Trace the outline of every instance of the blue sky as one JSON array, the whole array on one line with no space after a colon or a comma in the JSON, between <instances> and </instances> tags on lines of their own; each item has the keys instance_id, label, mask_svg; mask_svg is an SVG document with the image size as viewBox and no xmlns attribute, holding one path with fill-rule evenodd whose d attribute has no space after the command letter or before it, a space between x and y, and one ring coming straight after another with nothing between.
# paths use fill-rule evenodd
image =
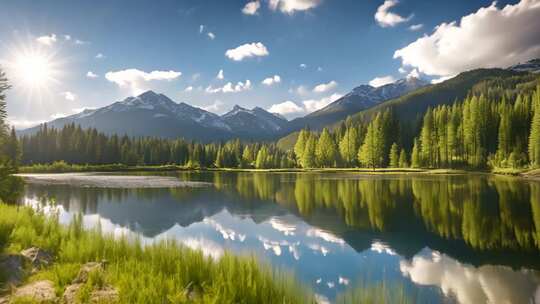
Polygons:
<instances>
[{"instance_id":1,"label":"blue sky","mask_svg":"<svg viewBox=\"0 0 540 304\"><path fill-rule=\"evenodd\" d=\"M175 1L42 1L21 0L4 2L0 11L0 63L6 70L14 86L8 95L8 111L12 122L21 127L63 115L69 115L83 108L93 108L103 106L148 89L163 93L178 102L184 102L220 113L227 111L235 104L250 108L256 106L274 110L291 117L302 115L324 105L358 85L368 83L379 84L404 77L411 73L429 79L436 79L452 76L461 71L485 65L507 65L539 55L540 37L533 21L520 30L529 34L509 42L503 37L512 36L511 28L503 35L486 33L490 20L495 23L502 18L524 22L540 18L538 0L500 1L495 6L489 1L444 1L272 0L255 1L244 9L249 1L226 0ZM514 56L495 61L500 55L488 50L479 50L468 57L466 52L445 59L440 55L446 53L437 43L469 47L478 29L492 41L509 47ZM34 54L46 59L46 71L36 72L31 84L21 73L33 72L31 68L20 69L17 63L21 53ZM466 34L451 35L452 29L439 33L435 27L455 21L454 28ZM472 14L473 27L462 26L461 17ZM466 59L458 63L453 61L457 57ZM223 80L216 77L223 69ZM433 38L422 43L422 37ZM394 54L402 49L400 57ZM464 41L469 33L472 38Z\"/></svg>"}]
</instances>

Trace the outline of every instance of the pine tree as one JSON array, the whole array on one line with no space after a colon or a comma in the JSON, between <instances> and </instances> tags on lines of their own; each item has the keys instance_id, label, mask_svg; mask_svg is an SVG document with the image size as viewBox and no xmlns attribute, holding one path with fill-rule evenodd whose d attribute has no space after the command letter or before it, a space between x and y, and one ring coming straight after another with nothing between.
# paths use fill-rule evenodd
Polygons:
<instances>
[{"instance_id":1,"label":"pine tree","mask_svg":"<svg viewBox=\"0 0 540 304\"><path fill-rule=\"evenodd\" d=\"M399 149L396 143L393 143L390 150L389 159L389 166L392 168L397 168L399 165L399 155L398 153Z\"/></svg>"},{"instance_id":2,"label":"pine tree","mask_svg":"<svg viewBox=\"0 0 540 304\"><path fill-rule=\"evenodd\" d=\"M344 162L346 166L355 166L355 161L357 157L357 153L359 145L358 132L354 126L349 126L346 130L344 135L341 140L339 144L339 149L341 157Z\"/></svg>"},{"instance_id":3,"label":"pine tree","mask_svg":"<svg viewBox=\"0 0 540 304\"><path fill-rule=\"evenodd\" d=\"M6 91L11 87L8 82L8 81L4 72L0 69L0 143L3 138L5 138L7 131L7 126L6 122L7 114L5 98L6 97L5 92Z\"/></svg>"},{"instance_id":4,"label":"pine tree","mask_svg":"<svg viewBox=\"0 0 540 304\"><path fill-rule=\"evenodd\" d=\"M294 151L298 162L301 162L306 144L308 139L309 139L309 132L306 130L302 129L299 134L296 142L294 147Z\"/></svg>"},{"instance_id":5,"label":"pine tree","mask_svg":"<svg viewBox=\"0 0 540 304\"><path fill-rule=\"evenodd\" d=\"M364 141L358 152L358 158L360 162L366 167L370 167L374 169L381 166L383 159L383 152L384 138L382 138L383 134L380 130L381 117L380 112L373 121L369 124Z\"/></svg>"},{"instance_id":6,"label":"pine tree","mask_svg":"<svg viewBox=\"0 0 540 304\"><path fill-rule=\"evenodd\" d=\"M21 157L21 152L18 140L16 134L15 130L13 127L10 134L8 138L6 138L4 146L5 148L5 154L8 158L10 161L12 166L17 167L18 167Z\"/></svg>"},{"instance_id":7,"label":"pine tree","mask_svg":"<svg viewBox=\"0 0 540 304\"><path fill-rule=\"evenodd\" d=\"M414 141L414 143L411 155L411 166L414 168L420 168L422 165L419 148L419 142L417 138L415 138Z\"/></svg>"},{"instance_id":8,"label":"pine tree","mask_svg":"<svg viewBox=\"0 0 540 304\"><path fill-rule=\"evenodd\" d=\"M321 134L317 143L316 152L317 163L322 167L329 167L333 166L336 162L337 158L337 149L335 143L332 138L327 128L324 128Z\"/></svg>"},{"instance_id":9,"label":"pine tree","mask_svg":"<svg viewBox=\"0 0 540 304\"><path fill-rule=\"evenodd\" d=\"M257 155L256 162L256 164L255 165L257 169L263 169L268 168L268 159L269 155L268 150L266 146L263 146L259 151Z\"/></svg>"},{"instance_id":10,"label":"pine tree","mask_svg":"<svg viewBox=\"0 0 540 304\"><path fill-rule=\"evenodd\" d=\"M399 158L399 167L401 168L405 168L409 167L409 166L405 149L401 149L400 155Z\"/></svg>"},{"instance_id":11,"label":"pine tree","mask_svg":"<svg viewBox=\"0 0 540 304\"><path fill-rule=\"evenodd\" d=\"M316 165L316 156L315 154L317 142L315 137L314 135L310 135L306 142L304 151L303 151L302 155L301 164L303 168L314 168Z\"/></svg>"},{"instance_id":12,"label":"pine tree","mask_svg":"<svg viewBox=\"0 0 540 304\"><path fill-rule=\"evenodd\" d=\"M534 111L534 115L531 124L531 128L529 138L529 159L532 167L540 167L540 86L538 86L533 96Z\"/></svg>"}]
</instances>

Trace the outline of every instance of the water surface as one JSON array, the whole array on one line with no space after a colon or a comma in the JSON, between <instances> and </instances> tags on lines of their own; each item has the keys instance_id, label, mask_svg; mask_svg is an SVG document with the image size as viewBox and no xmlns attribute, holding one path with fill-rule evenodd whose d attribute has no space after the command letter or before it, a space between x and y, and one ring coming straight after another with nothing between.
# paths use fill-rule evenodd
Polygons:
<instances>
[{"instance_id":1,"label":"water surface","mask_svg":"<svg viewBox=\"0 0 540 304\"><path fill-rule=\"evenodd\" d=\"M159 176L140 175L136 176L87 174L77 177L72 175L34 176L28 180L23 203L35 206L56 206L62 222L69 222L75 213L84 213L84 224L90 227L100 224L104 231L117 234L139 235L147 242L171 238L218 258L226 249L241 254L254 254L273 265L291 270L320 296L331 302L340 294L361 285L383 282L402 287L420 303L540 303L540 183L513 178L482 175L458 175L446 176L400 175L363 176L358 174L238 173L165 173Z\"/></svg>"}]
</instances>

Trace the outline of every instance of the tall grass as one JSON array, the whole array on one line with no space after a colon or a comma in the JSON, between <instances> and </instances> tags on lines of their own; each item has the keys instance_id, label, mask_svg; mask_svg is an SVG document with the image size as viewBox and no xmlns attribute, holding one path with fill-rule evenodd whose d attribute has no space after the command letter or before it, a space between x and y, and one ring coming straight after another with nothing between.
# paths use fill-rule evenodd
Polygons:
<instances>
[{"instance_id":1,"label":"tall grass","mask_svg":"<svg viewBox=\"0 0 540 304\"><path fill-rule=\"evenodd\" d=\"M57 292L60 296L64 289L76 276L80 265L86 262L108 260L107 269L97 281L115 286L119 290L120 303L314 303L311 292L297 281L291 274L273 270L270 266L260 263L253 257L238 257L227 253L218 260L205 256L199 251L192 250L172 241L165 241L143 247L140 242L103 235L99 228L92 230L84 230L80 216L67 226L60 225L56 216L46 216L29 208L0 204L0 249L5 252L17 252L32 245L51 251L56 257L55 263L50 267L34 275L28 280L49 279L55 283Z\"/></svg>"}]
</instances>

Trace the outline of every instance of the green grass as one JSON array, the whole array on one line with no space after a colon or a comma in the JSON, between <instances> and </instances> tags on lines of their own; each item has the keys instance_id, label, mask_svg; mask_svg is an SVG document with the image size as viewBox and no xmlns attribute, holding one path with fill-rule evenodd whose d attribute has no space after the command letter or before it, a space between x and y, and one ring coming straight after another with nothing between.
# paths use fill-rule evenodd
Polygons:
<instances>
[{"instance_id":1,"label":"green grass","mask_svg":"<svg viewBox=\"0 0 540 304\"><path fill-rule=\"evenodd\" d=\"M19 173L57 173L80 172L109 172L132 171L171 171L188 170L191 168L176 165L134 166L130 166L122 164L107 164L97 165L85 164L81 165L75 164L69 164L63 161L58 161L51 164L36 164L28 166L23 166L19 168Z\"/></svg>"},{"instance_id":2,"label":"green grass","mask_svg":"<svg viewBox=\"0 0 540 304\"><path fill-rule=\"evenodd\" d=\"M111 284L118 289L121 303L299 303L310 303L314 302L311 292L289 273L272 269L269 265L259 263L254 257L246 256L239 257L226 253L218 261L205 256L199 251L192 250L172 241L164 241L151 245L143 246L137 241L116 238L102 234L99 228L92 230L83 230L80 216L75 218L69 226L60 225L56 217L46 216L29 208L0 204L0 249L4 252L17 252L32 245L51 251L56 257L55 263L50 267L30 276L29 281L48 279L54 282L57 293L61 295L66 286L74 279L80 266L86 262L106 260L109 262L105 272L89 281L91 285L80 294L83 298L88 296L88 289L97 284ZM200 298L190 301L186 290L188 286L200 294Z\"/></svg>"},{"instance_id":3,"label":"green grass","mask_svg":"<svg viewBox=\"0 0 540 304\"><path fill-rule=\"evenodd\" d=\"M352 288L338 295L335 303L338 304L359 303L366 304L391 303L400 304L409 304L416 303L415 296L409 294L405 291L405 287L399 283L391 283L383 282L375 284L366 284L361 282L354 288Z\"/></svg>"}]
</instances>

